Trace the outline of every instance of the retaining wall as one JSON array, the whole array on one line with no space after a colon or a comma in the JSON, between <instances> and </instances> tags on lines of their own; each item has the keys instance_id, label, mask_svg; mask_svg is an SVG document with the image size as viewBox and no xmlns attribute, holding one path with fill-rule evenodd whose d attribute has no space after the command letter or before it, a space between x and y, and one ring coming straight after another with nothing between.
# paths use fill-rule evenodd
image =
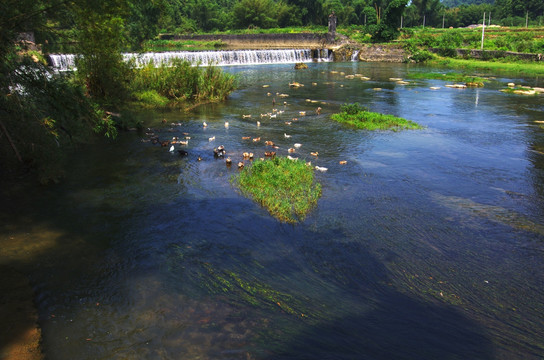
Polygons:
<instances>
[{"instance_id":1,"label":"retaining wall","mask_svg":"<svg viewBox=\"0 0 544 360\"><path fill-rule=\"evenodd\" d=\"M215 41L221 41L226 44L227 48L246 49L259 49L282 48L310 48L314 49L321 48L326 48L334 44L327 34L301 33L295 34L251 34L229 35L170 35L164 34L160 36L161 39L180 40Z\"/></svg>"}]
</instances>

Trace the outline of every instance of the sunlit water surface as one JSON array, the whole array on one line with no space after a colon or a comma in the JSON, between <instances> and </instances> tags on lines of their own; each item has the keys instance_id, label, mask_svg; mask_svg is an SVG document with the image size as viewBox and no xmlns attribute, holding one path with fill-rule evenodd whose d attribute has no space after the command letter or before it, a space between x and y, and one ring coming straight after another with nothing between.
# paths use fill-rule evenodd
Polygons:
<instances>
[{"instance_id":1,"label":"sunlit water surface","mask_svg":"<svg viewBox=\"0 0 544 360\"><path fill-rule=\"evenodd\" d=\"M538 359L544 357L544 159L543 98L500 93L509 81L542 87L541 80L496 78L479 89L450 89L441 80L415 81L401 86L388 79L431 69L401 65L357 63L314 63L306 70L294 70L292 65L243 66L223 69L239 76L240 87L225 103L202 106L187 115L178 111L134 113L150 131L122 133L116 142L89 145L74 156L67 178L59 185L26 190L26 197L3 204L2 263L24 269L33 281L43 334L43 348L47 359ZM266 210L240 194L231 181L239 169L213 157L212 148L222 144L237 163L245 150L264 155L266 139L276 142L278 155L285 155L295 142L303 145L293 155L329 170L315 175L323 187L323 195L306 220L294 226L276 221ZM329 119L345 103L358 102L374 111L397 115L420 123L424 130L370 132L346 127ZM187 158L147 141L152 131L162 139L190 136ZM276 118L260 117L274 108L282 112ZM363 74L371 80L345 79L349 74ZM295 89L287 85L295 81L305 85Z\"/></svg>"}]
</instances>

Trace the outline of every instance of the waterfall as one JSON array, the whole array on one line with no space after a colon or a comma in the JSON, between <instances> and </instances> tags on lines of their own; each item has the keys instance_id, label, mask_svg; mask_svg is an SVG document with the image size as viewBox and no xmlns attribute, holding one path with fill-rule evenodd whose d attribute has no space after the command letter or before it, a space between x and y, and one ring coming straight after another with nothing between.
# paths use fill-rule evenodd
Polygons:
<instances>
[{"instance_id":1,"label":"waterfall","mask_svg":"<svg viewBox=\"0 0 544 360\"><path fill-rule=\"evenodd\" d=\"M211 64L219 66L238 65L273 64L308 62L315 60L320 61L331 61L326 57L312 58L312 51L309 49L285 49L281 50L243 50L221 51L201 51L197 52L185 51L160 52L154 53L153 52L140 54L136 53L123 53L125 61L134 61L137 66L142 66L152 61L156 64L168 63L171 59L178 58L186 60L196 65L199 63L204 66ZM52 67L58 71L68 71L75 68L75 59L76 55L70 54L49 54Z\"/></svg>"},{"instance_id":2,"label":"waterfall","mask_svg":"<svg viewBox=\"0 0 544 360\"><path fill-rule=\"evenodd\" d=\"M360 51L358 50L354 50L351 57L351 61L358 61L359 59L359 55Z\"/></svg>"}]
</instances>

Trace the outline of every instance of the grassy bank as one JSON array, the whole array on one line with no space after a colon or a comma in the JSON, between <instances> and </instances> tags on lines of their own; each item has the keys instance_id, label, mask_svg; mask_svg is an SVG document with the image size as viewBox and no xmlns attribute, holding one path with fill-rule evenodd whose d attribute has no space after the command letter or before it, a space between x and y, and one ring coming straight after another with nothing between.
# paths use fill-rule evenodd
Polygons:
<instances>
[{"instance_id":1,"label":"grassy bank","mask_svg":"<svg viewBox=\"0 0 544 360\"><path fill-rule=\"evenodd\" d=\"M278 157L271 160L258 160L241 172L238 178L233 179L243 193L263 206L275 217L281 221L293 223L303 220L307 214L316 204L321 194L321 185L314 180L314 170L301 161L296 161L283 157Z\"/></svg>"},{"instance_id":2,"label":"grassy bank","mask_svg":"<svg viewBox=\"0 0 544 360\"><path fill-rule=\"evenodd\" d=\"M463 59L453 58L437 57L426 62L430 65L469 70L486 70L496 72L501 72L526 76L544 76L544 63L540 62L539 63L531 62L514 61L508 62L490 61L486 61L471 59Z\"/></svg>"},{"instance_id":3,"label":"grassy bank","mask_svg":"<svg viewBox=\"0 0 544 360\"><path fill-rule=\"evenodd\" d=\"M416 123L399 117L369 111L357 103L352 104L344 104L341 108L341 112L333 115L330 117L335 121L353 126L360 129L371 130L390 130L413 129L421 129L422 127Z\"/></svg>"}]
</instances>

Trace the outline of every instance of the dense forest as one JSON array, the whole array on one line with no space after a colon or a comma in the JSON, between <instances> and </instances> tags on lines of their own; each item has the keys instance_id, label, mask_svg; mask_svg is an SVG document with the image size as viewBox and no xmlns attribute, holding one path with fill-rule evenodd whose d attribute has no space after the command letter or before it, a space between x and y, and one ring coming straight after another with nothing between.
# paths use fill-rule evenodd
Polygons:
<instances>
[{"instance_id":1,"label":"dense forest","mask_svg":"<svg viewBox=\"0 0 544 360\"><path fill-rule=\"evenodd\" d=\"M394 21L399 27L401 15L404 27L424 26L443 27L463 27L481 22L483 13L487 13L487 19L493 24L509 26L524 26L527 20L530 25L542 25L544 17L544 2L540 0L407 0L150 0L116 0L109 6L118 17L123 19L123 29L128 36L126 45L137 49L145 39L152 38L160 33L191 33L302 26L326 26L328 13L335 12L340 26L362 25L370 27L369 33L373 32L372 26L378 26L387 16L392 23L393 12L399 18ZM77 26L84 18L74 7L86 1L79 0L74 2L59 2L63 5L45 13L46 21L43 34L39 37L41 41L58 42L69 42L74 39ZM86 7L97 7L102 1L87 1Z\"/></svg>"}]
</instances>

